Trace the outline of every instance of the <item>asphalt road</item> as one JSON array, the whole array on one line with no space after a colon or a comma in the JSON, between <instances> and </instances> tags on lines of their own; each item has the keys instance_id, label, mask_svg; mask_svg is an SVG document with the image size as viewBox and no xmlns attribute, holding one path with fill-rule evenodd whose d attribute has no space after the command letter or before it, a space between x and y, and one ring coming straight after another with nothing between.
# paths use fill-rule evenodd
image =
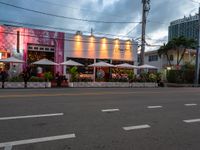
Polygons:
<instances>
[{"instance_id":1,"label":"asphalt road","mask_svg":"<svg viewBox=\"0 0 200 150\"><path fill-rule=\"evenodd\" d=\"M150 88L142 89L118 88L114 89L106 88L96 88L74 89L71 88L67 89L8 89L0 90L0 150L200 150L200 88Z\"/></svg>"}]
</instances>

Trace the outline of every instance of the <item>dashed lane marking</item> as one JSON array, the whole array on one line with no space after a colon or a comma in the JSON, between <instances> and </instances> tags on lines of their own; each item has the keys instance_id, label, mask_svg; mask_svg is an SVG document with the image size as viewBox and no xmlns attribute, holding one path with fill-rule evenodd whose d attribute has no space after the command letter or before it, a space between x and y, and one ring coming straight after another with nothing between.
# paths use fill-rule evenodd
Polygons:
<instances>
[{"instance_id":1,"label":"dashed lane marking","mask_svg":"<svg viewBox=\"0 0 200 150\"><path fill-rule=\"evenodd\" d=\"M13 146L22 145L29 144L38 143L50 141L60 140L65 139L74 138L76 137L75 134L66 134L64 135L53 136L47 137L38 138L30 139L22 140L18 141L14 141L10 142L0 143L0 148L6 148L3 150L9 150L7 149L11 147L11 150Z\"/></svg>"},{"instance_id":2,"label":"dashed lane marking","mask_svg":"<svg viewBox=\"0 0 200 150\"><path fill-rule=\"evenodd\" d=\"M63 113L55 113L53 114L44 114L34 115L20 116L5 117L0 117L0 121L11 120L21 119L34 118L49 117L57 116L61 116L65 114Z\"/></svg>"},{"instance_id":3,"label":"dashed lane marking","mask_svg":"<svg viewBox=\"0 0 200 150\"><path fill-rule=\"evenodd\" d=\"M197 106L197 104L193 103L189 104L183 104L186 106Z\"/></svg>"},{"instance_id":4,"label":"dashed lane marking","mask_svg":"<svg viewBox=\"0 0 200 150\"><path fill-rule=\"evenodd\" d=\"M200 122L200 119L190 119L188 120L183 120L183 122L187 123L191 123Z\"/></svg>"},{"instance_id":5,"label":"dashed lane marking","mask_svg":"<svg viewBox=\"0 0 200 150\"><path fill-rule=\"evenodd\" d=\"M148 106L147 108L151 109L162 108L162 106Z\"/></svg>"},{"instance_id":6,"label":"dashed lane marking","mask_svg":"<svg viewBox=\"0 0 200 150\"><path fill-rule=\"evenodd\" d=\"M145 124L147 125L140 125L134 126L124 127L122 128L126 131L132 130L136 130L141 129L150 128L152 126Z\"/></svg>"},{"instance_id":7,"label":"dashed lane marking","mask_svg":"<svg viewBox=\"0 0 200 150\"><path fill-rule=\"evenodd\" d=\"M121 111L118 109L105 109L100 111L104 112L112 112Z\"/></svg>"}]
</instances>

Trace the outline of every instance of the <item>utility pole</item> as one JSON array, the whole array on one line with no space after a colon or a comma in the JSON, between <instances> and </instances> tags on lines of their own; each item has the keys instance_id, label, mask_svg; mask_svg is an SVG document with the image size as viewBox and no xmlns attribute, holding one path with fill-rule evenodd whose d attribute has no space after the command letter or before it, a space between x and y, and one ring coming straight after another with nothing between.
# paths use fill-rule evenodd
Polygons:
<instances>
[{"instance_id":1,"label":"utility pole","mask_svg":"<svg viewBox=\"0 0 200 150\"><path fill-rule=\"evenodd\" d=\"M142 41L141 46L140 61L140 65L143 65L144 63L145 45L146 41L145 40L146 31L147 15L150 9L150 0L142 0L143 7L142 12L142 35L141 39Z\"/></svg>"},{"instance_id":2,"label":"utility pole","mask_svg":"<svg viewBox=\"0 0 200 150\"><path fill-rule=\"evenodd\" d=\"M200 61L199 63L200 55L200 6L199 6L198 21L198 45L196 53L196 64L195 79L195 85L198 86L199 82L199 72L200 66L199 65Z\"/></svg>"}]
</instances>

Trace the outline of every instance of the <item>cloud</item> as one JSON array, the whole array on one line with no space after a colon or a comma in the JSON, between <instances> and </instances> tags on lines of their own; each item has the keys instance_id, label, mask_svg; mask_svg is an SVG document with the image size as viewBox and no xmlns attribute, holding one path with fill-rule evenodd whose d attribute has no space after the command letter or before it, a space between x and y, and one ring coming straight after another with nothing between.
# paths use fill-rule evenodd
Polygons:
<instances>
[{"instance_id":1,"label":"cloud","mask_svg":"<svg viewBox=\"0 0 200 150\"><path fill-rule=\"evenodd\" d=\"M42 0L38 1L32 0L14 0L10 1L4 0L0 0L2 2L10 3L19 6L37 10L54 14L77 18L80 18L94 20L110 21L115 22L121 21L130 22L137 21L141 21L141 17L142 7L141 0L59 0L55 1L49 0ZM141 31L141 24L109 24L85 22L76 21L70 20L47 16L14 8L0 4L0 14L5 14L0 16L0 19L37 24L42 25L49 25L57 27L66 28L85 31L90 31L91 28L93 28L95 32L101 32L115 34L122 34L124 35L133 29L135 29L128 34L134 38L140 37ZM184 17L185 14L187 16L191 13L195 13L198 9L198 4L193 3L189 0L151 0L151 9L147 19L151 22L147 22L147 36L155 38L155 42L158 39L166 39L168 27L170 23L170 21Z\"/></svg>"}]
</instances>

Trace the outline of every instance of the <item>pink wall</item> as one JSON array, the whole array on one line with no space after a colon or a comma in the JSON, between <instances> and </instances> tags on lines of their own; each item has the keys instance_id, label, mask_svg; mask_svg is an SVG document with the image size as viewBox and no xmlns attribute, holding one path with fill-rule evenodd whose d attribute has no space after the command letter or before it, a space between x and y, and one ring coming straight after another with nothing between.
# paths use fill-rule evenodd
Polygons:
<instances>
[{"instance_id":1,"label":"pink wall","mask_svg":"<svg viewBox=\"0 0 200 150\"><path fill-rule=\"evenodd\" d=\"M43 45L54 46L55 48L55 54L54 61L58 63L60 63L64 61L64 33L58 32L48 31L35 29L23 28L7 26L0 26L0 49L5 49L11 52L11 56L12 55L16 57L23 57L23 58L26 62L27 58L27 53L28 43L35 44ZM17 34L16 36L17 31L20 31L20 55L17 53L16 52ZM63 67L61 66L56 66L55 68L55 72L59 71L59 72L63 73Z\"/></svg>"}]
</instances>

